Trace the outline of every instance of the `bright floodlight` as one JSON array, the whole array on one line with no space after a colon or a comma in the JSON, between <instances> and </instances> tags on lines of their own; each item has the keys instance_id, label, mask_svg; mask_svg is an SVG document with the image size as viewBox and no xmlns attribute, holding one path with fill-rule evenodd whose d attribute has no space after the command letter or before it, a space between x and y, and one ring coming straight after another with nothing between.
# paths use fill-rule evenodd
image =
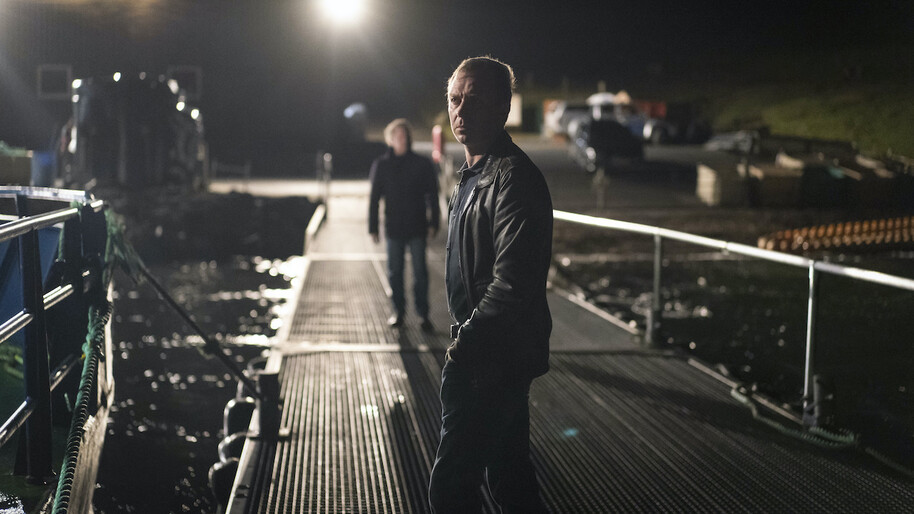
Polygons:
<instances>
[{"instance_id":1,"label":"bright floodlight","mask_svg":"<svg viewBox=\"0 0 914 514\"><path fill-rule=\"evenodd\" d=\"M342 25L349 25L357 23L363 13L364 7L364 0L321 0L321 7L327 17L328 17L335 23Z\"/></svg>"}]
</instances>

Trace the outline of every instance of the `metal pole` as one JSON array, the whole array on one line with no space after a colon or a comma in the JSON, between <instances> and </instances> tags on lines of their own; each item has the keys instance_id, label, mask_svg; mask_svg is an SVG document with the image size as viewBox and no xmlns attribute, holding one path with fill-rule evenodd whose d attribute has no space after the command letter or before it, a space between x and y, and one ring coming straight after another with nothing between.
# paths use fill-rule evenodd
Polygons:
<instances>
[{"instance_id":1,"label":"metal pole","mask_svg":"<svg viewBox=\"0 0 914 514\"><path fill-rule=\"evenodd\" d=\"M806 347L804 373L803 408L803 423L807 426L816 426L817 422L815 412L813 384L814 380L814 364L813 360L814 354L816 311L816 304L818 284L818 273L813 262L809 266L809 289L807 313Z\"/></svg>"},{"instance_id":2,"label":"metal pole","mask_svg":"<svg viewBox=\"0 0 914 514\"><path fill-rule=\"evenodd\" d=\"M330 186L332 178L333 168L333 159L332 154L328 152L323 154L322 158L323 180L323 188L324 202L325 206L329 202L330 192Z\"/></svg>"},{"instance_id":3,"label":"metal pole","mask_svg":"<svg viewBox=\"0 0 914 514\"><path fill-rule=\"evenodd\" d=\"M652 288L651 307L648 315L646 331L646 343L649 345L658 345L660 341L661 315L661 284L663 249L663 242L661 234L654 234L653 286Z\"/></svg>"},{"instance_id":4,"label":"metal pole","mask_svg":"<svg viewBox=\"0 0 914 514\"><path fill-rule=\"evenodd\" d=\"M24 469L18 464L17 470L25 473L29 480L39 483L48 483L55 475L52 468L51 400L49 374L49 361L43 295L43 288L40 264L38 232L33 230L19 237L20 267L22 282L22 294L24 310L33 316L32 322L24 328L24 350L23 354L25 383L25 393L27 401L35 407L25 426L25 458ZM16 195L17 214L21 217L28 215L28 199L24 196Z\"/></svg>"}]
</instances>

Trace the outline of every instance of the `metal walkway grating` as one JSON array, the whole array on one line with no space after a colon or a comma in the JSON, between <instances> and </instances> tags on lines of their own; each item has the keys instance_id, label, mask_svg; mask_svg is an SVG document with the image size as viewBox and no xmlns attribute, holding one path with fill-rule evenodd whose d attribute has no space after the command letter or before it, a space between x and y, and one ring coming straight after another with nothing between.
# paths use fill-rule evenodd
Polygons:
<instances>
[{"instance_id":1,"label":"metal walkway grating","mask_svg":"<svg viewBox=\"0 0 914 514\"><path fill-rule=\"evenodd\" d=\"M312 262L297 305L288 337L289 341L305 341L316 343L396 344L397 334L386 325L390 307L382 285L372 262L367 260L353 261L329 261L317 260Z\"/></svg>"},{"instance_id":2,"label":"metal walkway grating","mask_svg":"<svg viewBox=\"0 0 914 514\"><path fill-rule=\"evenodd\" d=\"M553 355L551 372L535 381L531 393L531 435L534 459L546 503L555 512L905 512L914 502L914 484L896 476L859 453L820 449L787 437L753 420L747 410L726 394L728 388L679 359L638 352ZM438 438L439 408L437 396L440 354L414 352L320 352L285 356L283 369L284 427L289 429L290 436L277 444L270 470L271 483L256 512L269 513L324 512L427 512L426 485Z\"/></svg>"},{"instance_id":3,"label":"metal walkway grating","mask_svg":"<svg viewBox=\"0 0 914 514\"><path fill-rule=\"evenodd\" d=\"M395 329L386 324L391 311L390 302L377 269L386 265L382 262L355 259L351 260L313 260L299 296L286 341L313 344L394 345L402 349L446 348L449 342L446 332L448 319L439 317L436 321L440 329L434 333L424 333L418 326L416 317L407 317L408 324ZM440 309L435 307L433 314Z\"/></svg>"},{"instance_id":4,"label":"metal walkway grating","mask_svg":"<svg viewBox=\"0 0 914 514\"><path fill-rule=\"evenodd\" d=\"M533 383L531 416L533 454L547 503L557 512L905 512L914 504L914 485L880 467L860 453L820 449L781 434L757 422L745 408L726 395L726 387L678 359L636 354L606 354L602 355L553 355L551 372Z\"/></svg>"},{"instance_id":5,"label":"metal walkway grating","mask_svg":"<svg viewBox=\"0 0 914 514\"><path fill-rule=\"evenodd\" d=\"M914 482L858 451L824 449L790 438L753 419L749 411L728 395L730 388L680 359L632 345L628 332L554 294L549 299L556 320L550 373L534 381L531 391L531 429L532 455L547 505L556 513L618 512L910 512L914 502ZM427 512L427 482L438 439L440 362L447 335L425 334L412 327L391 330L384 323L390 307L370 254L322 255L313 257L286 340L272 351L281 362L282 426L289 433L274 445L266 444L254 466L263 474L241 485L251 487L254 513ZM316 248L339 248L337 240L353 234L354 218L331 219L319 235ZM433 275L442 276L443 258L429 259Z\"/></svg>"},{"instance_id":6,"label":"metal walkway grating","mask_svg":"<svg viewBox=\"0 0 914 514\"><path fill-rule=\"evenodd\" d=\"M290 429L290 438L277 443L268 494L263 497L258 512L376 512L380 513L425 512L429 473L437 442L437 401L432 380L421 361L435 360L431 355L420 353L371 353L339 352L306 354L286 357L283 368L285 405L282 426Z\"/></svg>"}]
</instances>

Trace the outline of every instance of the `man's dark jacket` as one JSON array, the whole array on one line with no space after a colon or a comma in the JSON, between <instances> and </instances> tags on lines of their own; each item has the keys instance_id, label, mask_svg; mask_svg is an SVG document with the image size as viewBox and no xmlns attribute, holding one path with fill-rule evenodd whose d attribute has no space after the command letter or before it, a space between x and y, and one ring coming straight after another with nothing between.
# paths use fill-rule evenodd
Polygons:
<instances>
[{"instance_id":1,"label":"man's dark jacket","mask_svg":"<svg viewBox=\"0 0 914 514\"><path fill-rule=\"evenodd\" d=\"M385 237L397 239L407 239L426 236L429 228L438 229L440 221L440 209L438 201L438 181L437 174L430 160L411 151L401 156L396 156L390 148L384 155L375 160L372 164L369 177L371 186L369 212L369 233L378 234L379 218L378 214L380 197L385 197Z\"/></svg>"},{"instance_id":2,"label":"man's dark jacket","mask_svg":"<svg viewBox=\"0 0 914 514\"><path fill-rule=\"evenodd\" d=\"M472 314L459 330L453 350L455 361L494 362L505 372L515 376L530 378L541 375L548 370L549 344L552 321L546 298L546 281L550 265L553 219L551 198L543 175L522 150L515 145L506 132L491 147L475 188L467 202L463 216L459 216L460 263L463 282Z\"/></svg>"}]
</instances>

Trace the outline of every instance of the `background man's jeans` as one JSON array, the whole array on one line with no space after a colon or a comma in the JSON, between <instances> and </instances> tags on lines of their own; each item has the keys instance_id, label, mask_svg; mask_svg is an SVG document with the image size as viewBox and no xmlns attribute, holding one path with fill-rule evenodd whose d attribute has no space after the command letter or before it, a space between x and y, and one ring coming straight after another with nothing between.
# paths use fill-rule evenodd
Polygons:
<instances>
[{"instance_id":1,"label":"background man's jeans","mask_svg":"<svg viewBox=\"0 0 914 514\"><path fill-rule=\"evenodd\" d=\"M392 302L395 314L402 317L405 313L404 280L405 254L407 246L409 249L413 274L413 293L416 313L419 317L424 319L428 317L428 274L426 264L426 240L424 236L407 239L386 238L387 244L388 278L392 292Z\"/></svg>"},{"instance_id":2,"label":"background man's jeans","mask_svg":"<svg viewBox=\"0 0 914 514\"><path fill-rule=\"evenodd\" d=\"M529 454L529 380L508 380L493 367L484 362L470 370L465 364L448 359L443 369L441 392L442 414L441 440L431 475L429 491L430 506L434 514L480 512L482 506L479 488L484 478L489 491L503 513L538 513L547 511L539 496L539 489Z\"/></svg>"}]
</instances>

